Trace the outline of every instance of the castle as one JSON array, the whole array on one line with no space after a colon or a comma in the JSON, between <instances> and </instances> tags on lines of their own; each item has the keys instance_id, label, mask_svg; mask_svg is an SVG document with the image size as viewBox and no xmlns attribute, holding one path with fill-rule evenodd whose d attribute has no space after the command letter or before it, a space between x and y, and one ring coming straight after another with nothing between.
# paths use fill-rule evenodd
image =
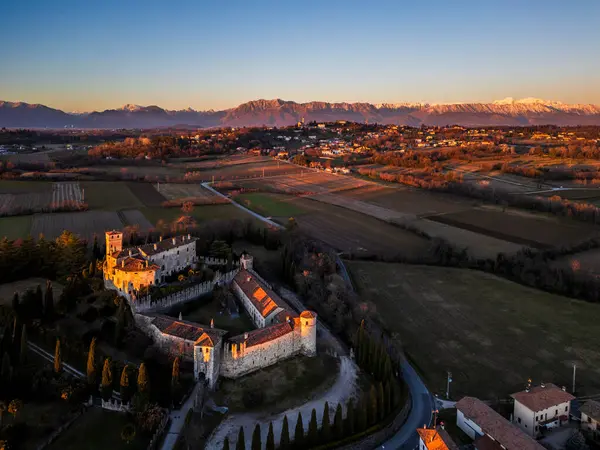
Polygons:
<instances>
[{"instance_id":1,"label":"castle","mask_svg":"<svg viewBox=\"0 0 600 450\"><path fill-rule=\"evenodd\" d=\"M298 314L253 270L253 257L247 254L240 257L240 267L231 281L230 287L258 329L236 336L229 336L227 331L215 328L212 322L207 326L157 313L135 314L136 324L152 338L156 346L167 352L179 355L194 362L194 372L196 379L205 378L210 388L214 388L219 377L236 378L276 363L281 360L299 354L316 356L316 313L306 310ZM116 290L135 307L134 292L142 287L160 283L167 276L196 263L196 239L188 236L174 238L130 249L122 249L122 232L111 231L106 233L106 248L105 287Z\"/></svg>"}]
</instances>

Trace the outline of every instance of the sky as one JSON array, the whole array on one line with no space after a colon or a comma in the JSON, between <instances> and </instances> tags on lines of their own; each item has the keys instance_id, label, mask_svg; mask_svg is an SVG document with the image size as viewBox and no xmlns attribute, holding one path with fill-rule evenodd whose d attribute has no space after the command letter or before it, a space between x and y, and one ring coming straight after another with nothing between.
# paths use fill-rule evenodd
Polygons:
<instances>
[{"instance_id":1,"label":"sky","mask_svg":"<svg viewBox=\"0 0 600 450\"><path fill-rule=\"evenodd\" d=\"M200 110L229 108L250 100L279 98L297 101L337 101L383 103L418 102L438 103L485 102L506 98L534 97L571 103L600 103L600 0L473 0L273 1L252 0L134 1L4 0L0 2L0 100L39 103L68 111L88 111L119 107L125 104L158 105L168 109L194 108Z\"/></svg>"}]
</instances>

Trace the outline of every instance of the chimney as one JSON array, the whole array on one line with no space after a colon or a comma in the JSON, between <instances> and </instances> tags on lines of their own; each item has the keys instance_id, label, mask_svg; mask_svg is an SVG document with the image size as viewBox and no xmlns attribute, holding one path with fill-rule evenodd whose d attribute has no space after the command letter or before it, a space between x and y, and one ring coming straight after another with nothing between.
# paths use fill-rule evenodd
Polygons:
<instances>
[{"instance_id":1,"label":"chimney","mask_svg":"<svg viewBox=\"0 0 600 450\"><path fill-rule=\"evenodd\" d=\"M188 234L187 237L188 240L191 240L191 234Z\"/></svg>"},{"instance_id":2,"label":"chimney","mask_svg":"<svg viewBox=\"0 0 600 450\"><path fill-rule=\"evenodd\" d=\"M441 423L440 421L440 426L442 430L445 430L445 425L443 421Z\"/></svg>"},{"instance_id":3,"label":"chimney","mask_svg":"<svg viewBox=\"0 0 600 450\"><path fill-rule=\"evenodd\" d=\"M176 238L174 238L176 237L172 238L172 241L173 245L176 245Z\"/></svg>"},{"instance_id":4,"label":"chimney","mask_svg":"<svg viewBox=\"0 0 600 450\"><path fill-rule=\"evenodd\" d=\"M145 266L148 267L149 265L149 264L148 260L145 260Z\"/></svg>"},{"instance_id":5,"label":"chimney","mask_svg":"<svg viewBox=\"0 0 600 450\"><path fill-rule=\"evenodd\" d=\"M182 318L182 314L180 311L178 319L180 320L184 320Z\"/></svg>"},{"instance_id":6,"label":"chimney","mask_svg":"<svg viewBox=\"0 0 600 450\"><path fill-rule=\"evenodd\" d=\"M247 278L247 282L250 282L251 281L251 277L249 275Z\"/></svg>"},{"instance_id":7,"label":"chimney","mask_svg":"<svg viewBox=\"0 0 600 450\"><path fill-rule=\"evenodd\" d=\"M247 340L248 338L248 333L246 333L248 332L244 333L244 340Z\"/></svg>"},{"instance_id":8,"label":"chimney","mask_svg":"<svg viewBox=\"0 0 600 450\"><path fill-rule=\"evenodd\" d=\"M132 251L133 250L129 249L129 254L130 258L132 255Z\"/></svg>"},{"instance_id":9,"label":"chimney","mask_svg":"<svg viewBox=\"0 0 600 450\"><path fill-rule=\"evenodd\" d=\"M123 269L124 267L124 263L125 263L124 259L121 261L121 265Z\"/></svg>"},{"instance_id":10,"label":"chimney","mask_svg":"<svg viewBox=\"0 0 600 450\"><path fill-rule=\"evenodd\" d=\"M545 386L544 382L541 382L540 386L541 388L545 388Z\"/></svg>"},{"instance_id":11,"label":"chimney","mask_svg":"<svg viewBox=\"0 0 600 450\"><path fill-rule=\"evenodd\" d=\"M566 387L564 386L562 386L562 391L565 392L566 392Z\"/></svg>"},{"instance_id":12,"label":"chimney","mask_svg":"<svg viewBox=\"0 0 600 450\"><path fill-rule=\"evenodd\" d=\"M157 250L157 245L155 242L154 246L154 250Z\"/></svg>"},{"instance_id":13,"label":"chimney","mask_svg":"<svg viewBox=\"0 0 600 450\"><path fill-rule=\"evenodd\" d=\"M162 234L159 238L159 242L162 242L163 238Z\"/></svg>"},{"instance_id":14,"label":"chimney","mask_svg":"<svg viewBox=\"0 0 600 450\"><path fill-rule=\"evenodd\" d=\"M210 328L214 328L214 321L211 317L210 326Z\"/></svg>"}]
</instances>

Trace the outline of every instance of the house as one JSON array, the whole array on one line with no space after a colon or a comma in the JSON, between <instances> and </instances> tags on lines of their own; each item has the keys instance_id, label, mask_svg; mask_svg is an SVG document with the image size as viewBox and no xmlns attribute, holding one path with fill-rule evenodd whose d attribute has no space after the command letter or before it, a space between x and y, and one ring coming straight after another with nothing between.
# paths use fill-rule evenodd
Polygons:
<instances>
[{"instance_id":1,"label":"house","mask_svg":"<svg viewBox=\"0 0 600 450\"><path fill-rule=\"evenodd\" d=\"M536 441L531 437L524 433L520 428L513 424L480 400L473 397L465 397L456 403L457 417L457 426L469 436L474 442L475 449L480 450L506 449L507 450L543 450L544 448Z\"/></svg>"},{"instance_id":2,"label":"house","mask_svg":"<svg viewBox=\"0 0 600 450\"><path fill-rule=\"evenodd\" d=\"M514 423L532 437L537 437L543 428L551 428L558 427L568 422L570 411L570 402L576 397L566 392L565 387L561 388L551 383L543 384L532 388L528 386L524 391L518 392L511 395L514 400Z\"/></svg>"},{"instance_id":3,"label":"house","mask_svg":"<svg viewBox=\"0 0 600 450\"><path fill-rule=\"evenodd\" d=\"M418 428L417 432L419 436L419 450L458 450L458 446L457 446L442 425L435 428Z\"/></svg>"},{"instance_id":4,"label":"house","mask_svg":"<svg viewBox=\"0 0 600 450\"><path fill-rule=\"evenodd\" d=\"M600 430L598 424L600 421L600 402L593 400L588 400L580 407L581 417L581 429L589 431L595 439L600 439Z\"/></svg>"}]
</instances>

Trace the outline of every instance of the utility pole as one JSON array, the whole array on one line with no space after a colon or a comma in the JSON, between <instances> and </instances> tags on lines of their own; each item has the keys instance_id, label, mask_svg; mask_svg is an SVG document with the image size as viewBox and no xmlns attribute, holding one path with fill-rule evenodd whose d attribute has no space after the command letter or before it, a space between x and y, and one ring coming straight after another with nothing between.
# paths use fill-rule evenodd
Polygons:
<instances>
[{"instance_id":1,"label":"utility pole","mask_svg":"<svg viewBox=\"0 0 600 450\"><path fill-rule=\"evenodd\" d=\"M452 383L452 374L449 370L447 373L447 384L446 397L449 401L450 386L451 381Z\"/></svg>"},{"instance_id":2,"label":"utility pole","mask_svg":"<svg viewBox=\"0 0 600 450\"><path fill-rule=\"evenodd\" d=\"M576 364L573 364L573 373L572 390L573 395L575 392L576 374Z\"/></svg>"},{"instance_id":3,"label":"utility pole","mask_svg":"<svg viewBox=\"0 0 600 450\"><path fill-rule=\"evenodd\" d=\"M435 409L437 410L433 410L432 412L434 416L433 426L435 430L436 427L437 429L437 416L439 412L439 410Z\"/></svg>"}]
</instances>

